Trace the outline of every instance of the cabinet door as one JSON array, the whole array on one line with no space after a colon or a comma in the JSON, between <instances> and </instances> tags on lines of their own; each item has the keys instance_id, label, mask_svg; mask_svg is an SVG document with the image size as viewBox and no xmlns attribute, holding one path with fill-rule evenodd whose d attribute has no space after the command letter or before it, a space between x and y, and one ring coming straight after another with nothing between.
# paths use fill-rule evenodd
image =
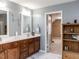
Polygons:
<instances>
[{"instance_id":1,"label":"cabinet door","mask_svg":"<svg viewBox=\"0 0 79 59\"><path fill-rule=\"evenodd\" d=\"M6 59L6 53L4 52L6 52L3 48L1 44L0 46L0 59Z\"/></svg>"},{"instance_id":2,"label":"cabinet door","mask_svg":"<svg viewBox=\"0 0 79 59\"><path fill-rule=\"evenodd\" d=\"M39 38L35 38L35 52L39 51L40 47L40 39Z\"/></svg>"},{"instance_id":3,"label":"cabinet door","mask_svg":"<svg viewBox=\"0 0 79 59\"><path fill-rule=\"evenodd\" d=\"M8 43L3 45L3 50L4 48L7 52L7 59L19 59L19 46L18 42L10 42L12 43Z\"/></svg>"},{"instance_id":4,"label":"cabinet door","mask_svg":"<svg viewBox=\"0 0 79 59\"><path fill-rule=\"evenodd\" d=\"M5 59L5 52L0 52L0 59Z\"/></svg>"},{"instance_id":5,"label":"cabinet door","mask_svg":"<svg viewBox=\"0 0 79 59\"><path fill-rule=\"evenodd\" d=\"M33 54L34 52L34 44L33 43L29 45L29 55Z\"/></svg>"},{"instance_id":6,"label":"cabinet door","mask_svg":"<svg viewBox=\"0 0 79 59\"><path fill-rule=\"evenodd\" d=\"M8 49L7 51L8 53L7 52L8 56L8 59L19 59L19 49L18 48L14 48L12 49Z\"/></svg>"},{"instance_id":7,"label":"cabinet door","mask_svg":"<svg viewBox=\"0 0 79 59\"><path fill-rule=\"evenodd\" d=\"M29 55L32 55L34 52L34 43L33 39L29 39Z\"/></svg>"}]
</instances>

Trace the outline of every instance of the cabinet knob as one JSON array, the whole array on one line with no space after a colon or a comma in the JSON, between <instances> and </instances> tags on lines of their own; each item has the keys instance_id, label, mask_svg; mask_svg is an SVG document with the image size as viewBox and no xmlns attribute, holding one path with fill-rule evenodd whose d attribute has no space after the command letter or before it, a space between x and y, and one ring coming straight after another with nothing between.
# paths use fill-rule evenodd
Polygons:
<instances>
[{"instance_id":1,"label":"cabinet knob","mask_svg":"<svg viewBox=\"0 0 79 59\"><path fill-rule=\"evenodd\" d=\"M26 43L25 40L24 43Z\"/></svg>"},{"instance_id":2,"label":"cabinet knob","mask_svg":"<svg viewBox=\"0 0 79 59\"><path fill-rule=\"evenodd\" d=\"M23 56L26 57L26 55Z\"/></svg>"}]
</instances>

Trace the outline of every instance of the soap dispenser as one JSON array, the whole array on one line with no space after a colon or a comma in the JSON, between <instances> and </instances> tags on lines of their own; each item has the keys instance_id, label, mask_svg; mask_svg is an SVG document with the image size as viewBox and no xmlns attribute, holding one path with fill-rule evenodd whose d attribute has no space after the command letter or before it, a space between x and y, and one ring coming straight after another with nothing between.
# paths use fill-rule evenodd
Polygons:
<instances>
[{"instance_id":1,"label":"soap dispenser","mask_svg":"<svg viewBox=\"0 0 79 59\"><path fill-rule=\"evenodd\" d=\"M18 32L16 30L16 36L18 36Z\"/></svg>"}]
</instances>

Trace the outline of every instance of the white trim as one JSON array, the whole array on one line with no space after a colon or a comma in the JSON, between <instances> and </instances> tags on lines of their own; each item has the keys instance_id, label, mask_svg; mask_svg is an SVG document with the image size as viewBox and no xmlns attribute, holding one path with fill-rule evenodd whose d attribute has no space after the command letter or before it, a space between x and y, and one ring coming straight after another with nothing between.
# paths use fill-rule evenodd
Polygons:
<instances>
[{"instance_id":1,"label":"white trim","mask_svg":"<svg viewBox=\"0 0 79 59\"><path fill-rule=\"evenodd\" d=\"M46 19L46 15L48 14L45 14L45 53L47 50L46 46L47 48L47 41L46 43L47 39L47 31L46 33L47 29L46 23L47 25L46 21L47 23Z\"/></svg>"},{"instance_id":2,"label":"white trim","mask_svg":"<svg viewBox=\"0 0 79 59\"><path fill-rule=\"evenodd\" d=\"M9 37L9 11L7 11L7 34Z\"/></svg>"},{"instance_id":3,"label":"white trim","mask_svg":"<svg viewBox=\"0 0 79 59\"><path fill-rule=\"evenodd\" d=\"M62 20L61 21L61 25L63 21L62 12L64 11L60 10L62 11L57 11L49 12L45 13L45 52L47 52L47 25L46 27L47 23L46 15L56 13L61 13ZM62 30L61 30L61 34L62 34ZM61 28L62 29L62 25ZM62 35L61 36L62 39Z\"/></svg>"},{"instance_id":4,"label":"white trim","mask_svg":"<svg viewBox=\"0 0 79 59\"><path fill-rule=\"evenodd\" d=\"M5 35L0 35L0 37L4 37L9 36L9 10L8 9L4 10L6 9L2 10L1 8L2 11L6 11L7 13L6 12L7 16L7 34Z\"/></svg>"},{"instance_id":5,"label":"white trim","mask_svg":"<svg viewBox=\"0 0 79 59\"><path fill-rule=\"evenodd\" d=\"M22 14L20 14L21 18L21 35L23 35L23 18Z\"/></svg>"},{"instance_id":6,"label":"white trim","mask_svg":"<svg viewBox=\"0 0 79 59\"><path fill-rule=\"evenodd\" d=\"M44 51L44 50L39 50L39 52L47 53Z\"/></svg>"},{"instance_id":7,"label":"white trim","mask_svg":"<svg viewBox=\"0 0 79 59\"><path fill-rule=\"evenodd\" d=\"M63 26L62 28L63 20L63 10L61 13L62 20L61 21L61 33L62 45L62 56L61 54L62 59L63 59L63 34L62 36L63 32Z\"/></svg>"},{"instance_id":8,"label":"white trim","mask_svg":"<svg viewBox=\"0 0 79 59\"><path fill-rule=\"evenodd\" d=\"M62 11L56 11L52 12L48 12L44 14L49 14L58 13L62 13Z\"/></svg>"}]
</instances>

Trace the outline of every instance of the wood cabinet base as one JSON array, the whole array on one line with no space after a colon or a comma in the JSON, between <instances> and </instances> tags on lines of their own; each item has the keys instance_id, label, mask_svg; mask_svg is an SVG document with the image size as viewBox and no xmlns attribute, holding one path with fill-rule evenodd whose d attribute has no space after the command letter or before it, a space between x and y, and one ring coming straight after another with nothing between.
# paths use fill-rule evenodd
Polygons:
<instances>
[{"instance_id":1,"label":"wood cabinet base","mask_svg":"<svg viewBox=\"0 0 79 59\"><path fill-rule=\"evenodd\" d=\"M25 59L35 53L37 52L35 51L39 51L40 47L40 38L38 37L34 37L36 38L26 39L20 41L8 43L0 45L0 59Z\"/></svg>"}]
</instances>

